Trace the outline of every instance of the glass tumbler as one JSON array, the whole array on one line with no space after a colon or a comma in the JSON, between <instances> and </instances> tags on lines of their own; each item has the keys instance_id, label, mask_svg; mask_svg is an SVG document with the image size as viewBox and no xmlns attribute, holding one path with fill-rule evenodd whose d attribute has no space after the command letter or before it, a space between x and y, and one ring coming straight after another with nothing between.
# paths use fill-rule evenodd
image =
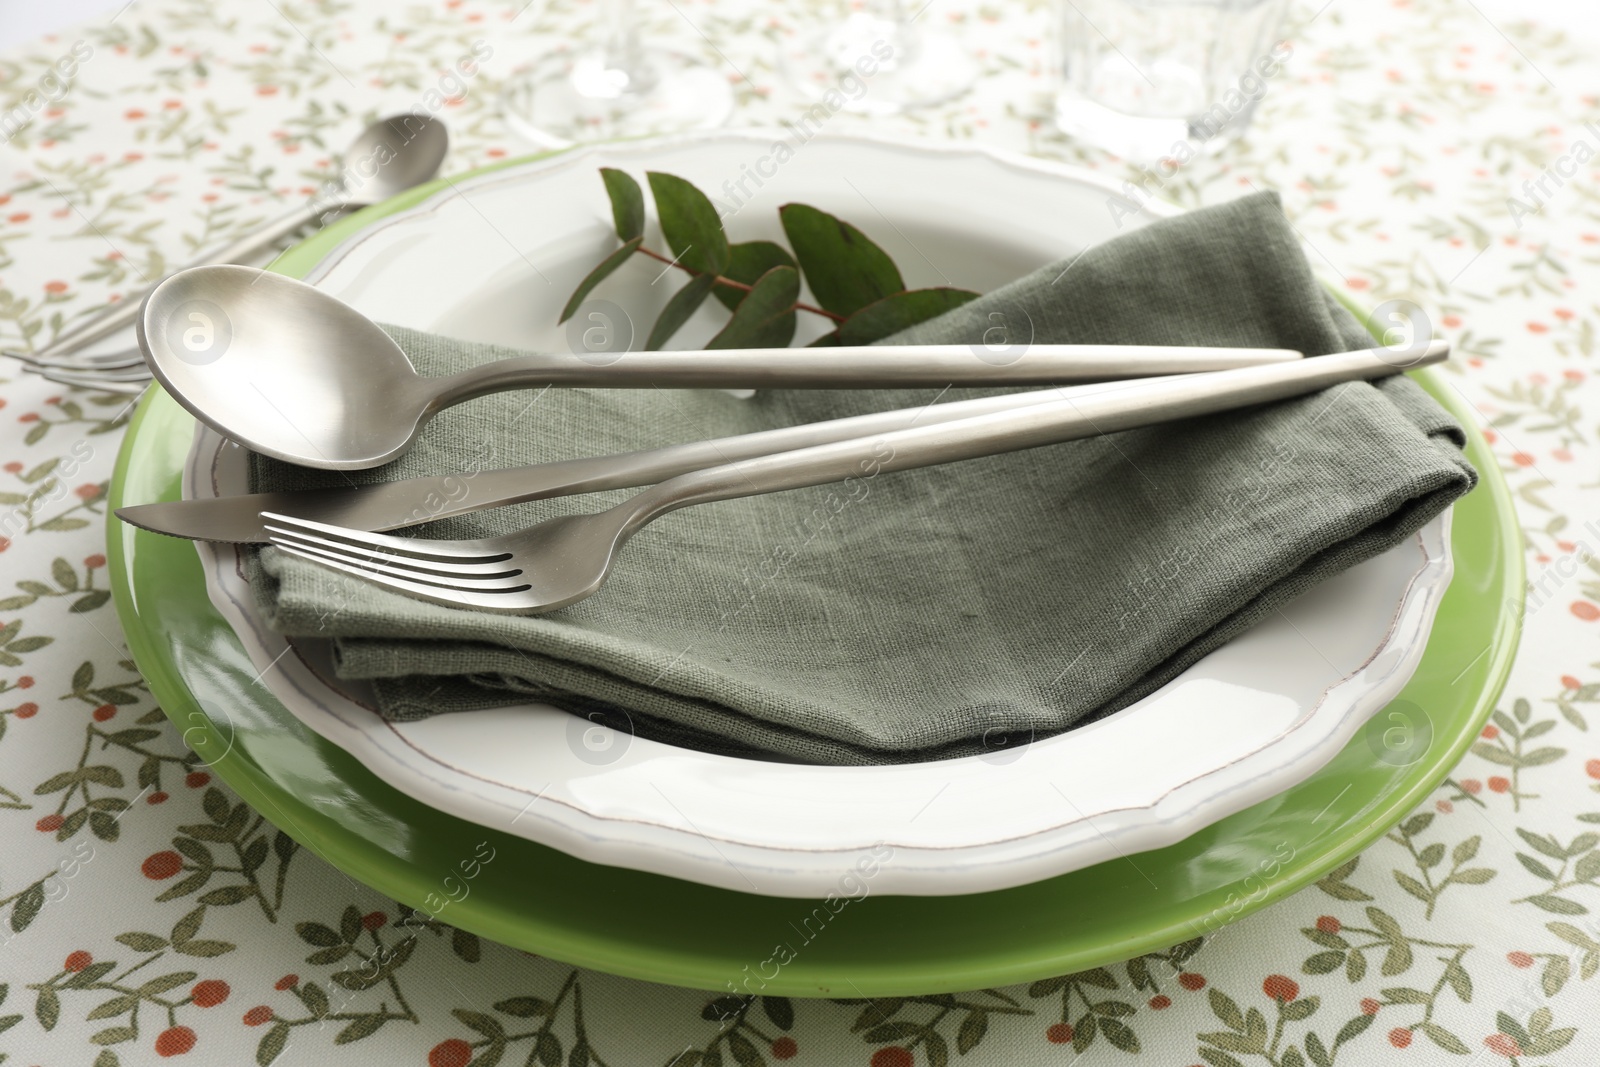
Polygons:
<instances>
[{"instance_id":1,"label":"glass tumbler","mask_svg":"<svg viewBox=\"0 0 1600 1067\"><path fill-rule=\"evenodd\" d=\"M1056 123L1066 134L1132 160L1151 161L1187 152L1213 151L1237 138L1247 127L1258 103L1281 73L1292 49L1279 37L1288 0L1061 0L1063 84L1056 101Z\"/></svg>"}]
</instances>

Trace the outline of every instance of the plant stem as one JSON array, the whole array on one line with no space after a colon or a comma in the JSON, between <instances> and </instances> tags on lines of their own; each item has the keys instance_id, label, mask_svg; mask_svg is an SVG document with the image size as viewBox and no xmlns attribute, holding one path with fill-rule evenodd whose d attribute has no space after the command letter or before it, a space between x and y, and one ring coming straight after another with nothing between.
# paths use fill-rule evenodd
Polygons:
<instances>
[{"instance_id":1,"label":"plant stem","mask_svg":"<svg viewBox=\"0 0 1600 1067\"><path fill-rule=\"evenodd\" d=\"M642 246L635 250L658 261L678 268L694 276L698 276L705 273L688 266L673 258L669 258ZM845 317L818 307L798 302L794 305L796 310L806 311L823 316L837 323L845 322ZM752 290L753 286L717 274L714 284L747 292Z\"/></svg>"}]
</instances>

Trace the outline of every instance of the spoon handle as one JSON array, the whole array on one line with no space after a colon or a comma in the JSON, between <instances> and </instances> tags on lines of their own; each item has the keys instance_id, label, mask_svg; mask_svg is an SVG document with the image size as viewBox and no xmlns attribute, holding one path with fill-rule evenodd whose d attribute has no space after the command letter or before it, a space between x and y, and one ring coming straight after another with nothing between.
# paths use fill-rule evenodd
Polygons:
<instances>
[{"instance_id":1,"label":"spoon handle","mask_svg":"<svg viewBox=\"0 0 1600 1067\"><path fill-rule=\"evenodd\" d=\"M493 362L435 382L438 404L444 406L496 391L550 385L613 388L677 387L696 388L861 388L1048 385L1155 376L1300 361L1302 353L1279 349L1037 344L997 350L978 344L688 351L648 351L615 354L615 362L597 366L596 358L612 358L612 354L584 357L568 354L529 355Z\"/></svg>"},{"instance_id":2,"label":"spoon handle","mask_svg":"<svg viewBox=\"0 0 1600 1067\"><path fill-rule=\"evenodd\" d=\"M881 472L917 468L1030 448L1245 407L1307 394L1344 382L1383 377L1447 359L1450 345L1442 340L1411 352L1380 348L1323 356L1292 363L1248 367L1123 386L960 419L794 450L695 471L657 484L617 507L630 532L672 510L689 505L871 477Z\"/></svg>"},{"instance_id":3,"label":"spoon handle","mask_svg":"<svg viewBox=\"0 0 1600 1067\"><path fill-rule=\"evenodd\" d=\"M32 364L57 360L133 325L141 314L142 298L155 283L126 294L118 303L108 305L57 336L50 345L34 353L6 350L5 354ZM224 246L209 251L180 269L219 263L232 264L247 263L314 220L328 208L328 204L309 200L266 222Z\"/></svg>"}]
</instances>

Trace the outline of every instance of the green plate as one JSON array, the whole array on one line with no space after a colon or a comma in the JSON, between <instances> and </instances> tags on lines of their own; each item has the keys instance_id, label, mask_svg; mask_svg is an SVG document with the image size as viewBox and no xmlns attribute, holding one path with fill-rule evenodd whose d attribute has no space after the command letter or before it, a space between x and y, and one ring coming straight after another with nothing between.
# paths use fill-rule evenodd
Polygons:
<instances>
[{"instance_id":1,"label":"green plate","mask_svg":"<svg viewBox=\"0 0 1600 1067\"><path fill-rule=\"evenodd\" d=\"M755 896L583 861L533 842L446 815L400 792L299 722L262 686L243 648L209 601L198 557L189 543L109 521L110 568L119 615L136 662L167 714L216 773L279 827L347 874L413 907L422 907L461 857L463 844L489 839L496 855L445 917L473 933L563 961L641 979L716 990L750 979L749 990L796 996L888 996L1011 984L1124 959L1206 933L1303 887L1362 850L1419 803L1461 758L1491 711L1511 667L1520 627L1523 569L1519 530L1506 486L1484 442L1474 434L1467 452L1483 479L1456 507L1452 532L1455 572L1418 671L1399 698L1425 711L1432 733L1412 763L1400 767L1376 758L1366 730L1312 778L1174 845L1022 887L957 897L868 896L827 917L827 936L806 943L798 933L819 902ZM173 400L153 388L133 417L111 484L110 508L176 498L195 423ZM284 256L273 268L300 277L350 234L437 191L432 185L345 219ZM1423 385L1468 426L1471 414L1438 377L1423 374ZM785 966L772 961L776 945L796 949Z\"/></svg>"}]
</instances>

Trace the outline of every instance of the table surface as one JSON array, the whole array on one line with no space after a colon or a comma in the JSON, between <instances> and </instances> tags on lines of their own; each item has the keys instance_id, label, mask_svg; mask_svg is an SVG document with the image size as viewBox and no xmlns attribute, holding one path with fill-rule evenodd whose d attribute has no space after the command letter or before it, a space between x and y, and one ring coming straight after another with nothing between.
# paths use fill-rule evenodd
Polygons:
<instances>
[{"instance_id":1,"label":"table surface","mask_svg":"<svg viewBox=\"0 0 1600 1067\"><path fill-rule=\"evenodd\" d=\"M765 1000L730 1030L702 1014L709 995L590 973L466 937L422 936L388 983L352 992L322 1019L318 1004L347 962L330 960L321 943L346 925L363 954L397 943L398 906L302 851L267 861L280 890L184 889L172 840L233 796L190 756L129 663L106 588L102 500L127 413L126 399L69 390L0 366L0 1007L0 1062L51 1064L322 1062L338 1044L343 1063L489 1063L496 1028L509 1035L504 1062L631 1065L739 1063L849 1064L1048 1063L1248 1064L1343 1063L1600 1063L1600 796L1600 664L1591 660L1600 623L1591 371L1600 251L1594 51L1559 27L1570 5L1522 22L1518 6L1425 0L1317 0L1294 8L1291 58L1267 91L1249 137L1166 178L1163 196L1189 206L1276 187L1318 270L1360 301L1413 300L1457 343L1455 385L1478 413L1519 503L1532 584L1522 653L1493 725L1423 808L1339 875L1218 933L1182 963L1146 958L1063 981L879 1004L876 1022L858 1004ZM207 3L203 0L140 0L0 54L0 108L9 113L60 56L90 51L70 88L0 146L0 343L33 342L208 244L312 193L337 149L368 116L411 106L477 40L495 53L450 109L453 173L524 151L496 117L493 86L520 60L588 25L591 6L494 0ZM975 92L947 106L897 121L835 117L836 130L973 139L1136 178L1130 165L1068 142L1049 123L1055 5L935 2L923 16L958 29L986 72ZM652 33L725 67L740 99L737 123L771 125L799 110L772 73L772 45L818 5L680 0L644 8ZM1238 1012L1268 1028L1261 1041L1228 1025Z\"/></svg>"}]
</instances>

